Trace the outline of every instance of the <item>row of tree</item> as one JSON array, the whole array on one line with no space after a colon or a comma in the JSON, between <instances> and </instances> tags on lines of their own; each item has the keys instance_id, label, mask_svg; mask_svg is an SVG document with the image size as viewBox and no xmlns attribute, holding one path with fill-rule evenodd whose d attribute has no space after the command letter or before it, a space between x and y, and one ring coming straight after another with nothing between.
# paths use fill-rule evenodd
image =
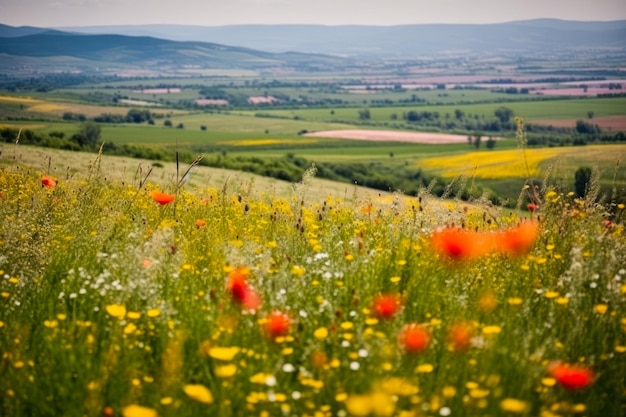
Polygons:
<instances>
[{"instance_id":1,"label":"row of tree","mask_svg":"<svg viewBox=\"0 0 626 417\"><path fill-rule=\"evenodd\" d=\"M439 112L435 111L424 111L410 110L402 114L402 119L409 124L415 124L428 127L435 127L444 130L460 130L471 131L500 132L514 131L516 127L513 118L515 114L513 110L503 105L494 110L492 119L479 118L477 114L472 118L460 109L454 110L454 120L447 113L443 121ZM570 134L574 132L584 135L596 135L602 132L600 126L584 120L578 120L573 128L557 128L550 126L535 124L526 124L527 132L537 133ZM365 107L358 110L358 117L361 122L371 120L371 112L369 108ZM399 118L394 112L390 117L393 122ZM589 120L594 116L591 110L588 114Z\"/></svg>"}]
</instances>

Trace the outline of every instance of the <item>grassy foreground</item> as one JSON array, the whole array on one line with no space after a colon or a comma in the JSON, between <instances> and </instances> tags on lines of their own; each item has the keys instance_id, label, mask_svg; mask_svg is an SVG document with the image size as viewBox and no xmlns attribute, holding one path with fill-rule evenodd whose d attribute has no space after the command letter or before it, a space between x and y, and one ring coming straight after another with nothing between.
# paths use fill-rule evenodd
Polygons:
<instances>
[{"instance_id":1,"label":"grassy foreground","mask_svg":"<svg viewBox=\"0 0 626 417\"><path fill-rule=\"evenodd\" d=\"M618 416L626 412L626 243L623 205L613 206L609 222L606 208L547 187L538 210L524 217L540 218L538 234L512 253L498 249L477 253L478 237L510 236L523 218L509 212L497 213L488 207L433 204L425 197L379 204L366 198L310 197L307 178L287 198L207 187L188 193L173 181L141 188L105 178L96 164L70 179L49 178L37 170L9 164L0 170L0 415L141 417L214 415L227 416L482 416L516 415L539 416ZM464 225L448 236L442 247L431 242L438 228Z\"/></svg>"}]
</instances>

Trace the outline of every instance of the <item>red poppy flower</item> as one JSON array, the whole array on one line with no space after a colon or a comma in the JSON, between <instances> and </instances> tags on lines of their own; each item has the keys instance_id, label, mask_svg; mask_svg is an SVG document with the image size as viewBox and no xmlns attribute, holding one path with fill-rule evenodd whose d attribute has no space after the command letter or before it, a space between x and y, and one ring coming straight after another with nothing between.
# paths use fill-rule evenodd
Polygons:
<instances>
[{"instance_id":1,"label":"red poppy flower","mask_svg":"<svg viewBox=\"0 0 626 417\"><path fill-rule=\"evenodd\" d=\"M54 188L56 185L56 180L53 178L49 176L43 176L41 180L42 186L44 186L50 188Z\"/></svg>"},{"instance_id":2,"label":"red poppy flower","mask_svg":"<svg viewBox=\"0 0 626 417\"><path fill-rule=\"evenodd\" d=\"M280 311L274 311L267 317L266 321L263 326L264 334L269 338L274 339L281 336L286 336L289 332L291 324L291 318L287 314Z\"/></svg>"},{"instance_id":3,"label":"red poppy flower","mask_svg":"<svg viewBox=\"0 0 626 417\"><path fill-rule=\"evenodd\" d=\"M396 313L401 305L400 297L396 294L383 294L376 297L373 302L372 307L374 314L380 319L391 319Z\"/></svg>"},{"instance_id":4,"label":"red poppy flower","mask_svg":"<svg viewBox=\"0 0 626 417\"><path fill-rule=\"evenodd\" d=\"M399 339L401 345L407 353L420 353L427 349L431 341L430 333L426 327L413 323L411 323L406 325L400 330Z\"/></svg>"},{"instance_id":5,"label":"red poppy flower","mask_svg":"<svg viewBox=\"0 0 626 417\"><path fill-rule=\"evenodd\" d=\"M431 243L435 251L453 260L458 261L479 257L484 255L493 249L492 234L483 232L476 232L459 228L447 228L436 232L431 237Z\"/></svg>"},{"instance_id":6,"label":"red poppy flower","mask_svg":"<svg viewBox=\"0 0 626 417\"><path fill-rule=\"evenodd\" d=\"M448 339L451 345L453 350L458 352L468 350L471 346L471 340L474 335L474 329L470 324L462 322L451 325L448 331Z\"/></svg>"},{"instance_id":7,"label":"red poppy flower","mask_svg":"<svg viewBox=\"0 0 626 417\"><path fill-rule=\"evenodd\" d=\"M175 200L176 196L174 195L163 193L155 190L151 192L151 197L152 197L154 201L161 205L165 205Z\"/></svg>"},{"instance_id":8,"label":"red poppy flower","mask_svg":"<svg viewBox=\"0 0 626 417\"><path fill-rule=\"evenodd\" d=\"M521 255L530 251L538 235L539 229L539 223L536 221L530 220L532 221L525 221L514 227L504 230L497 235L496 239L499 244L498 247L505 253L516 255Z\"/></svg>"},{"instance_id":9,"label":"red poppy flower","mask_svg":"<svg viewBox=\"0 0 626 417\"><path fill-rule=\"evenodd\" d=\"M248 309L252 309L254 310L259 308L261 304L261 299L257 292L249 286L246 279L247 277L247 268L237 268L229 274L229 279L227 284L227 288L231 294L234 301Z\"/></svg>"},{"instance_id":10,"label":"red poppy flower","mask_svg":"<svg viewBox=\"0 0 626 417\"><path fill-rule=\"evenodd\" d=\"M568 391L572 391L583 390L593 383L595 378L593 371L587 367L583 366L566 364L568 363L555 362L549 365L548 370L551 376L556 379L559 384Z\"/></svg>"},{"instance_id":11,"label":"red poppy flower","mask_svg":"<svg viewBox=\"0 0 626 417\"><path fill-rule=\"evenodd\" d=\"M201 228L205 226L206 225L206 221L201 219L197 219L199 220L196 220L196 224L197 228Z\"/></svg>"},{"instance_id":12,"label":"red poppy flower","mask_svg":"<svg viewBox=\"0 0 626 417\"><path fill-rule=\"evenodd\" d=\"M538 205L533 203L529 203L527 206L528 211L532 212L536 211L539 207Z\"/></svg>"}]
</instances>

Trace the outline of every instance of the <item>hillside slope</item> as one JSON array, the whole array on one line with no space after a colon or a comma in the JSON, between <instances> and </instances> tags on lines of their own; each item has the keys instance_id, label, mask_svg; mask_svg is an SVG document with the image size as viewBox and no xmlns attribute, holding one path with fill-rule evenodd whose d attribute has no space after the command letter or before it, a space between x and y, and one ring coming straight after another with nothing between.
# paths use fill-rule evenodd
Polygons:
<instances>
[{"instance_id":1,"label":"hillside slope","mask_svg":"<svg viewBox=\"0 0 626 417\"><path fill-rule=\"evenodd\" d=\"M204 42L181 42L142 36L108 35L89 35L55 31L45 31L39 33L16 37L0 37L0 54L22 57L46 57L63 56L103 62L149 65L200 65L206 68L241 68L245 69L287 66L296 66L303 69L336 64L341 62L342 58L293 52L281 53L273 53L239 47L234 47Z\"/></svg>"}]
</instances>

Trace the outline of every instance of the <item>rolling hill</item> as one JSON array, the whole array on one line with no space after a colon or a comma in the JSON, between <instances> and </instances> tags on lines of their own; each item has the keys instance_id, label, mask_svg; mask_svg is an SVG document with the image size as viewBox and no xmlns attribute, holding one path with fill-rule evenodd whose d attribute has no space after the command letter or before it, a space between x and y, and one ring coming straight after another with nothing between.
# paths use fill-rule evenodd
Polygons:
<instances>
[{"instance_id":1,"label":"rolling hill","mask_svg":"<svg viewBox=\"0 0 626 417\"><path fill-rule=\"evenodd\" d=\"M343 62L342 58L317 54L307 54L295 52L276 53L204 42L186 42L167 40L144 36L131 36L111 34L101 35L91 35L49 30L21 36L11 36L24 28L16 28L12 31L3 26L0 31L5 36L0 36L0 53L12 57L70 57L88 61L147 66L186 65L200 65L204 68L220 68L259 69L271 67L296 67L302 70L318 70L327 65L336 65Z\"/></svg>"}]
</instances>

